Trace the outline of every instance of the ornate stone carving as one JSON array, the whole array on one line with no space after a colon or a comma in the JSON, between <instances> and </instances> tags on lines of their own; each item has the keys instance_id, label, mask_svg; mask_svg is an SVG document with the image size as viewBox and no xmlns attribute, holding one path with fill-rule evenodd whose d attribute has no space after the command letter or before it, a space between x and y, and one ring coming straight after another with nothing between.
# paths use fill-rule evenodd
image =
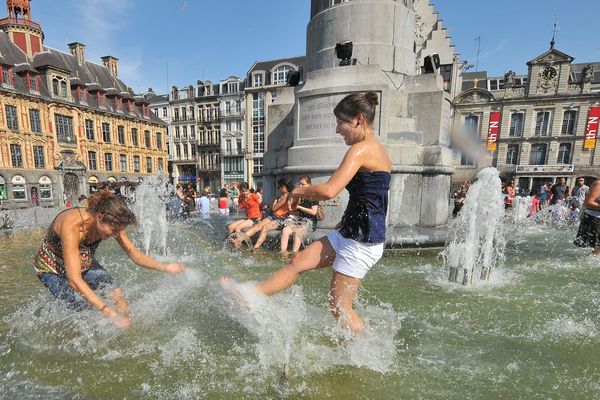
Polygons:
<instances>
[{"instance_id":1,"label":"ornate stone carving","mask_svg":"<svg viewBox=\"0 0 600 400\"><path fill-rule=\"evenodd\" d=\"M590 83L593 81L594 77L594 67L590 64L589 64L583 69L582 74L582 82L586 83Z\"/></svg>"}]
</instances>

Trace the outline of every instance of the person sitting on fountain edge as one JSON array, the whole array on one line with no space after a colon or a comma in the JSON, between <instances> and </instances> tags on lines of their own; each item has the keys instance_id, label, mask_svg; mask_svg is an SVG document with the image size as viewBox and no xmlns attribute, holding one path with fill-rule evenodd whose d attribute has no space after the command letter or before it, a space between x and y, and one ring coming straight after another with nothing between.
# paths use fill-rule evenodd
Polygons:
<instances>
[{"instance_id":1,"label":"person sitting on fountain edge","mask_svg":"<svg viewBox=\"0 0 600 400\"><path fill-rule=\"evenodd\" d=\"M310 245L298 254L286 265L256 285L255 290L263 295L271 295L289 288L304 272L333 265L329 306L331 311L344 327L355 333L361 333L366 326L353 307L356 294L368 270L381 258L384 248L386 228L385 223L391 174L391 160L385 148L378 140L372 126L378 101L377 93L370 92L350 94L341 100L334 109L337 122L336 132L342 136L349 147L340 165L326 183L312 185L294 189L292 207L296 205L299 198L318 200L328 200L334 198L346 187L349 193L349 202L337 229ZM235 283L227 277L221 277L221 285L240 300Z\"/></svg>"},{"instance_id":2,"label":"person sitting on fountain edge","mask_svg":"<svg viewBox=\"0 0 600 400\"><path fill-rule=\"evenodd\" d=\"M68 209L58 214L51 224L34 261L34 266L37 276L56 298L66 301L69 306L78 310L94 307L120 327L128 327L130 323L127 303L123 296L121 288L114 286L112 276L93 258L100 241L114 237L125 252L135 264L148 268L175 274L185 270L184 265L176 263L164 264L140 252L131 241L125 232L125 227L136 223L136 217L128 208L122 199L103 189L88 198L88 207L84 209L79 207ZM94 291L107 288L114 288L109 296L115 307L110 306Z\"/></svg>"}]
</instances>

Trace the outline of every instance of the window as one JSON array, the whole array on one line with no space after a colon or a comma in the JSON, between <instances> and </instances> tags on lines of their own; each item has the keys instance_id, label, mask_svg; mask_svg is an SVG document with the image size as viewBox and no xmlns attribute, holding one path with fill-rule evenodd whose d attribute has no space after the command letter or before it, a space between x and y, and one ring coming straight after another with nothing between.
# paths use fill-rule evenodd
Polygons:
<instances>
[{"instance_id":1,"label":"window","mask_svg":"<svg viewBox=\"0 0 600 400\"><path fill-rule=\"evenodd\" d=\"M180 129L182 129L182 137L183 139L187 139L188 135L187 137L187 126L184 126Z\"/></svg>"},{"instance_id":2,"label":"window","mask_svg":"<svg viewBox=\"0 0 600 400\"><path fill-rule=\"evenodd\" d=\"M190 120L193 120L195 118L194 111L194 106L189 106L189 116Z\"/></svg>"},{"instance_id":3,"label":"window","mask_svg":"<svg viewBox=\"0 0 600 400\"><path fill-rule=\"evenodd\" d=\"M33 146L34 164L35 168L37 169L41 169L45 168L44 150L44 146Z\"/></svg>"},{"instance_id":4,"label":"window","mask_svg":"<svg viewBox=\"0 0 600 400\"><path fill-rule=\"evenodd\" d=\"M127 170L127 156L124 154L120 154L119 157L120 167L120 171L122 172L126 172Z\"/></svg>"},{"instance_id":5,"label":"window","mask_svg":"<svg viewBox=\"0 0 600 400\"><path fill-rule=\"evenodd\" d=\"M524 113L520 112L515 112L511 114L511 119L509 132L509 136L518 137L522 137L523 133L524 121Z\"/></svg>"},{"instance_id":6,"label":"window","mask_svg":"<svg viewBox=\"0 0 600 400\"><path fill-rule=\"evenodd\" d=\"M180 139L180 129L179 127L175 127L175 139L178 140Z\"/></svg>"},{"instance_id":7,"label":"window","mask_svg":"<svg viewBox=\"0 0 600 400\"><path fill-rule=\"evenodd\" d=\"M262 173L263 163L263 162L262 158L257 158L253 160L253 172L254 174L258 174Z\"/></svg>"},{"instance_id":8,"label":"window","mask_svg":"<svg viewBox=\"0 0 600 400\"><path fill-rule=\"evenodd\" d=\"M552 111L539 111L536 116L536 120L535 133L537 135L543 136L547 136L550 132L551 128L551 121Z\"/></svg>"},{"instance_id":9,"label":"window","mask_svg":"<svg viewBox=\"0 0 600 400\"><path fill-rule=\"evenodd\" d=\"M181 149L180 145L176 145L176 157L177 159L181 159Z\"/></svg>"},{"instance_id":10,"label":"window","mask_svg":"<svg viewBox=\"0 0 600 400\"><path fill-rule=\"evenodd\" d=\"M229 93L234 93L238 91L238 82L229 82L227 85L228 94Z\"/></svg>"},{"instance_id":11,"label":"window","mask_svg":"<svg viewBox=\"0 0 600 400\"><path fill-rule=\"evenodd\" d=\"M39 110L35 109L30 109L29 111L30 121L31 132L41 133L41 127L40 114Z\"/></svg>"},{"instance_id":12,"label":"window","mask_svg":"<svg viewBox=\"0 0 600 400\"><path fill-rule=\"evenodd\" d=\"M242 155L241 154L243 153L242 148L242 139L236 139L236 147L238 154Z\"/></svg>"},{"instance_id":13,"label":"window","mask_svg":"<svg viewBox=\"0 0 600 400\"><path fill-rule=\"evenodd\" d=\"M112 154L110 153L105 153L104 156L105 166L105 170L108 171L112 171L113 169L113 161Z\"/></svg>"},{"instance_id":14,"label":"window","mask_svg":"<svg viewBox=\"0 0 600 400\"><path fill-rule=\"evenodd\" d=\"M577 118L577 110L567 110L564 112L561 133L561 134L566 135L574 135L575 133Z\"/></svg>"},{"instance_id":15,"label":"window","mask_svg":"<svg viewBox=\"0 0 600 400\"><path fill-rule=\"evenodd\" d=\"M110 124L106 122L103 122L102 124L102 128L103 140L105 143L109 143L111 142L110 129Z\"/></svg>"},{"instance_id":16,"label":"window","mask_svg":"<svg viewBox=\"0 0 600 400\"><path fill-rule=\"evenodd\" d=\"M125 139L124 126L119 125L118 128L118 143L124 145L125 143Z\"/></svg>"},{"instance_id":17,"label":"window","mask_svg":"<svg viewBox=\"0 0 600 400\"><path fill-rule=\"evenodd\" d=\"M7 124L7 128L13 130L18 130L19 128L17 113L17 109L15 106L7 105L5 107Z\"/></svg>"},{"instance_id":18,"label":"window","mask_svg":"<svg viewBox=\"0 0 600 400\"><path fill-rule=\"evenodd\" d=\"M66 80L63 78L54 77L52 80L52 92L54 96L67 98L68 93Z\"/></svg>"},{"instance_id":19,"label":"window","mask_svg":"<svg viewBox=\"0 0 600 400\"><path fill-rule=\"evenodd\" d=\"M163 107L162 110L163 117L168 117L168 115L167 108L165 107Z\"/></svg>"},{"instance_id":20,"label":"window","mask_svg":"<svg viewBox=\"0 0 600 400\"><path fill-rule=\"evenodd\" d=\"M257 73L253 75L253 86L255 87L262 86L262 81L263 81L261 73Z\"/></svg>"},{"instance_id":21,"label":"window","mask_svg":"<svg viewBox=\"0 0 600 400\"><path fill-rule=\"evenodd\" d=\"M131 132L132 136L132 142L133 146L138 146L138 132L137 128L132 128Z\"/></svg>"},{"instance_id":22,"label":"window","mask_svg":"<svg viewBox=\"0 0 600 400\"><path fill-rule=\"evenodd\" d=\"M146 157L146 172L148 173L152 173L152 158L150 157Z\"/></svg>"},{"instance_id":23,"label":"window","mask_svg":"<svg viewBox=\"0 0 600 400\"><path fill-rule=\"evenodd\" d=\"M23 166L22 154L21 149L21 145L17 144L11 144L10 146L11 156L12 166L16 168L22 168Z\"/></svg>"},{"instance_id":24,"label":"window","mask_svg":"<svg viewBox=\"0 0 600 400\"><path fill-rule=\"evenodd\" d=\"M39 188L40 198L43 199L52 199L52 191L51 180L46 176L44 176L40 178L39 183Z\"/></svg>"},{"instance_id":25,"label":"window","mask_svg":"<svg viewBox=\"0 0 600 400\"><path fill-rule=\"evenodd\" d=\"M465 153L460 153L460 165L463 166L473 166L475 165L475 161L474 158Z\"/></svg>"},{"instance_id":26,"label":"window","mask_svg":"<svg viewBox=\"0 0 600 400\"><path fill-rule=\"evenodd\" d=\"M179 119L179 108L175 108L173 109L174 113L174 120L176 123Z\"/></svg>"},{"instance_id":27,"label":"window","mask_svg":"<svg viewBox=\"0 0 600 400\"><path fill-rule=\"evenodd\" d=\"M12 178L12 188L13 198L16 200L26 200L27 198L27 194L25 184L25 180L22 176L16 175Z\"/></svg>"},{"instance_id":28,"label":"window","mask_svg":"<svg viewBox=\"0 0 600 400\"><path fill-rule=\"evenodd\" d=\"M466 115L464 121L466 133L475 138L479 137L479 116L477 115Z\"/></svg>"},{"instance_id":29,"label":"window","mask_svg":"<svg viewBox=\"0 0 600 400\"><path fill-rule=\"evenodd\" d=\"M58 141L61 143L76 144L76 139L73 133L73 121L72 117L58 114L55 114L55 121L57 136Z\"/></svg>"},{"instance_id":30,"label":"window","mask_svg":"<svg viewBox=\"0 0 600 400\"><path fill-rule=\"evenodd\" d=\"M156 135L157 149L162 149L162 134L161 132L157 132Z\"/></svg>"},{"instance_id":31,"label":"window","mask_svg":"<svg viewBox=\"0 0 600 400\"><path fill-rule=\"evenodd\" d=\"M85 121L86 137L88 140L93 141L95 140L94 128L94 124L92 120L86 119Z\"/></svg>"},{"instance_id":32,"label":"window","mask_svg":"<svg viewBox=\"0 0 600 400\"><path fill-rule=\"evenodd\" d=\"M519 145L517 144L509 144L507 148L507 153L506 164L511 165L517 165L519 161Z\"/></svg>"},{"instance_id":33,"label":"window","mask_svg":"<svg viewBox=\"0 0 600 400\"><path fill-rule=\"evenodd\" d=\"M190 127L190 139L195 140L195 127L196 126L192 125Z\"/></svg>"},{"instance_id":34,"label":"window","mask_svg":"<svg viewBox=\"0 0 600 400\"><path fill-rule=\"evenodd\" d=\"M557 161L557 163L562 164L570 164L571 162L571 154L572 144L570 143L561 143L559 146L558 156Z\"/></svg>"},{"instance_id":35,"label":"window","mask_svg":"<svg viewBox=\"0 0 600 400\"><path fill-rule=\"evenodd\" d=\"M532 144L531 148L529 164L532 165L546 165L547 144L537 144Z\"/></svg>"},{"instance_id":36,"label":"window","mask_svg":"<svg viewBox=\"0 0 600 400\"><path fill-rule=\"evenodd\" d=\"M228 174L239 174L243 173L243 158L239 157L235 157L237 158L225 158L224 161L224 172Z\"/></svg>"},{"instance_id":37,"label":"window","mask_svg":"<svg viewBox=\"0 0 600 400\"><path fill-rule=\"evenodd\" d=\"M282 84L286 84L286 81L288 73L292 70L293 70L290 66L286 65L277 68L273 73L273 84L278 85Z\"/></svg>"},{"instance_id":38,"label":"window","mask_svg":"<svg viewBox=\"0 0 600 400\"><path fill-rule=\"evenodd\" d=\"M88 151L88 168L91 170L97 170L97 163L96 152L92 151Z\"/></svg>"},{"instance_id":39,"label":"window","mask_svg":"<svg viewBox=\"0 0 600 400\"><path fill-rule=\"evenodd\" d=\"M158 166L158 170L162 172L163 170L164 172L164 163L163 158L158 158L157 161Z\"/></svg>"},{"instance_id":40,"label":"window","mask_svg":"<svg viewBox=\"0 0 600 400\"><path fill-rule=\"evenodd\" d=\"M7 200L8 198L7 188L6 183L3 177L1 175L0 177L0 200Z\"/></svg>"},{"instance_id":41,"label":"window","mask_svg":"<svg viewBox=\"0 0 600 400\"><path fill-rule=\"evenodd\" d=\"M151 146L151 140L150 131L144 131L145 143L146 148L150 148Z\"/></svg>"},{"instance_id":42,"label":"window","mask_svg":"<svg viewBox=\"0 0 600 400\"><path fill-rule=\"evenodd\" d=\"M502 79L491 79L489 82L489 89L490 91L495 90L499 90L504 89L504 80Z\"/></svg>"},{"instance_id":43,"label":"window","mask_svg":"<svg viewBox=\"0 0 600 400\"><path fill-rule=\"evenodd\" d=\"M5 85L12 86L12 72L10 67L8 66L3 65L2 68L2 83Z\"/></svg>"},{"instance_id":44,"label":"window","mask_svg":"<svg viewBox=\"0 0 600 400\"><path fill-rule=\"evenodd\" d=\"M134 156L133 161L134 172L140 173L140 157L138 156Z\"/></svg>"}]
</instances>

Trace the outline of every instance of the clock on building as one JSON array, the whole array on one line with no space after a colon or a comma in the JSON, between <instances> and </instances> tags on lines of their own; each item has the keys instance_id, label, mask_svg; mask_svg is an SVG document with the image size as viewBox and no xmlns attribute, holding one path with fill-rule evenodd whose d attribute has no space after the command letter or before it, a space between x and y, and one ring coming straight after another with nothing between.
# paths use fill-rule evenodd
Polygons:
<instances>
[{"instance_id":1,"label":"clock on building","mask_svg":"<svg viewBox=\"0 0 600 400\"><path fill-rule=\"evenodd\" d=\"M557 72L555 68L551 67L547 67L543 69L541 73L541 78L546 81L549 81L555 78L557 74Z\"/></svg>"}]
</instances>

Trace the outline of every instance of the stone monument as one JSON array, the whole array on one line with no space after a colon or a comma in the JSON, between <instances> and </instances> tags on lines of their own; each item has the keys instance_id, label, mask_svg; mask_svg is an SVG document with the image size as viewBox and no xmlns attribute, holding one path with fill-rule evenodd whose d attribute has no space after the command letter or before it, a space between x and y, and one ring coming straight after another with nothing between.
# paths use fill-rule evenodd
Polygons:
<instances>
[{"instance_id":1,"label":"stone monument","mask_svg":"<svg viewBox=\"0 0 600 400\"><path fill-rule=\"evenodd\" d=\"M372 90L379 94L380 101L373 129L388 150L393 164L388 216L388 247L433 246L443 244L446 239L444 227L447 223L452 159L449 131L451 96L444 89L444 81L438 70L436 56L423 57L424 33L417 22L425 20L417 14L418 1L400 0L312 0L310 21L307 28L307 65L300 85L283 89L269 108L267 150L264 160L264 184L266 195L279 177L288 176L298 179L302 175L309 175L315 184L326 181L339 164L348 148L336 130L336 122L332 108L349 93ZM341 218L348 198L345 190L338 197L323 203L326 219L318 224L320 228L333 228ZM335 47L352 45L351 56L340 60ZM421 57L431 65L421 64Z\"/></svg>"}]
</instances>

